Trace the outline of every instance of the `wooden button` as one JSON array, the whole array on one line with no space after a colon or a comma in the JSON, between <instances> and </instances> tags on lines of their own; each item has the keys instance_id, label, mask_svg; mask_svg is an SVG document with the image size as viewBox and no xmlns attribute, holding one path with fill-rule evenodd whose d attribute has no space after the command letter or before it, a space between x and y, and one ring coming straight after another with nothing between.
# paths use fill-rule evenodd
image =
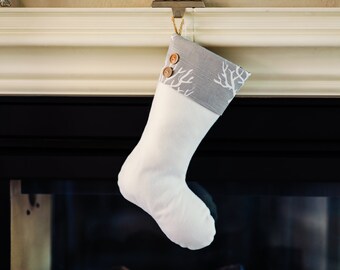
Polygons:
<instances>
[{"instance_id":1,"label":"wooden button","mask_svg":"<svg viewBox=\"0 0 340 270\"><path fill-rule=\"evenodd\" d=\"M168 78L172 76L173 72L173 69L170 67L166 67L163 69L163 73L164 77Z\"/></svg>"},{"instance_id":2,"label":"wooden button","mask_svg":"<svg viewBox=\"0 0 340 270\"><path fill-rule=\"evenodd\" d=\"M170 63L175 64L179 61L179 55L177 53L173 53L172 55L171 53L170 59Z\"/></svg>"}]
</instances>

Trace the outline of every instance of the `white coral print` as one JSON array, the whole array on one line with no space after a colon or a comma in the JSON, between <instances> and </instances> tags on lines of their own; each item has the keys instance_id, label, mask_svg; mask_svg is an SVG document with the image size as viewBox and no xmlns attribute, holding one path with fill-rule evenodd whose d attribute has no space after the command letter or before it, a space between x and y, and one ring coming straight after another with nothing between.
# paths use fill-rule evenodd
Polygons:
<instances>
[{"instance_id":1,"label":"white coral print","mask_svg":"<svg viewBox=\"0 0 340 270\"><path fill-rule=\"evenodd\" d=\"M189 96L194 93L194 86L190 89L185 87L188 87L188 84L192 84L193 82L194 76L189 76L193 74L193 69L187 70L183 69L183 67L180 67L178 71L177 69L177 65L174 65L173 68L174 73L171 77L167 78L166 79L163 75L161 81L166 84L167 84L180 93L182 93L186 96Z\"/></svg>"},{"instance_id":2,"label":"white coral print","mask_svg":"<svg viewBox=\"0 0 340 270\"><path fill-rule=\"evenodd\" d=\"M249 73L240 67L239 66L234 70L229 69L229 65L224 61L222 65L222 73L218 74L218 79L214 79L214 82L222 86L222 87L232 91L234 97L236 95L236 91L243 85L250 75L250 73ZM236 83L240 85L236 90L235 84Z\"/></svg>"}]
</instances>

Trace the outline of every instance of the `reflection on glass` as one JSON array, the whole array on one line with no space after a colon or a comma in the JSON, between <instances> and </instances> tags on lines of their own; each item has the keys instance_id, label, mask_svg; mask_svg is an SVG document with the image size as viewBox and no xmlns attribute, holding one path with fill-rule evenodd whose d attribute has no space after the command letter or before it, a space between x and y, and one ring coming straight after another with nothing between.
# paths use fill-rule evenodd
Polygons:
<instances>
[{"instance_id":1,"label":"reflection on glass","mask_svg":"<svg viewBox=\"0 0 340 270\"><path fill-rule=\"evenodd\" d=\"M265 196L226 196L218 189L211 192L218 208L217 235L211 246L196 252L180 248L167 239L150 216L122 198L119 194L77 195L54 195L53 269L119 269L123 270L162 269L249 270L253 269L274 270L325 270L340 269L340 241L339 237L340 221L340 199L325 197L287 197Z\"/></svg>"}]
</instances>

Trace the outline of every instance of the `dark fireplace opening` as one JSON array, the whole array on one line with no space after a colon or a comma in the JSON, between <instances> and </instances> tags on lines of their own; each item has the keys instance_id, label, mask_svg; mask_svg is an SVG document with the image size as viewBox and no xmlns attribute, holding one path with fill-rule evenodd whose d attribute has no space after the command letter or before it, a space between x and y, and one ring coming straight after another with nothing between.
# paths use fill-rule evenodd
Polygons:
<instances>
[{"instance_id":1,"label":"dark fireplace opening","mask_svg":"<svg viewBox=\"0 0 340 270\"><path fill-rule=\"evenodd\" d=\"M67 181L57 182L49 181L49 185L41 185L33 180L23 184L24 192L31 192L39 187L40 193L52 188L56 191L53 197L53 214L52 269L129 269L133 270L156 269L204 269L208 270L227 269L261 269L268 270L335 269L339 264L340 240L337 236L340 228L340 198L335 197L315 196L270 195L257 193L242 195L241 191L226 182L219 182L207 187L217 206L218 214L216 225L217 233L214 241L209 247L196 251L192 251L179 247L168 240L151 217L142 210L125 200L118 192L115 181ZM86 187L96 186L95 190L85 190Z\"/></svg>"},{"instance_id":2,"label":"dark fireplace opening","mask_svg":"<svg viewBox=\"0 0 340 270\"><path fill-rule=\"evenodd\" d=\"M276 270L332 270L340 267L340 184L340 124L340 99L286 98L236 98L206 136L191 161L187 175L187 180L199 182L212 196L217 207L218 217L216 224L217 233L214 242L207 248L195 251L180 248L167 239L150 216L124 199L120 194L116 183L119 170L125 159L137 143L145 125L152 98L112 97L1 97L0 102L0 179L8 181L14 179L21 180L22 188L21 192L33 200L33 194L52 194L52 269L92 269L158 269L251 270L255 269ZM1 236L9 247L8 232L11 224L5 220L6 229ZM30 245L26 250L36 248Z\"/></svg>"}]
</instances>

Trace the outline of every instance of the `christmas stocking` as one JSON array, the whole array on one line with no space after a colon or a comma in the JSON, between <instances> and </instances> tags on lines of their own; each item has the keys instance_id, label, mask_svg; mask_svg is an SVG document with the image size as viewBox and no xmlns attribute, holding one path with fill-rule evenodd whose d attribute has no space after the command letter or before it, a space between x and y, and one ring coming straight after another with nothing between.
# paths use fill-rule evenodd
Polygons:
<instances>
[{"instance_id":1,"label":"christmas stocking","mask_svg":"<svg viewBox=\"0 0 340 270\"><path fill-rule=\"evenodd\" d=\"M187 168L196 149L211 127L223 112L251 74L241 67L178 35L173 35L171 40L166 59L165 66L162 70L154 97L148 120L140 140L123 165L118 176L118 183L120 191L125 198L138 206L151 215L168 238L179 246L195 250L208 246L213 241L215 233L215 223L208 208L202 200L189 189L185 180Z\"/></svg>"}]
</instances>

